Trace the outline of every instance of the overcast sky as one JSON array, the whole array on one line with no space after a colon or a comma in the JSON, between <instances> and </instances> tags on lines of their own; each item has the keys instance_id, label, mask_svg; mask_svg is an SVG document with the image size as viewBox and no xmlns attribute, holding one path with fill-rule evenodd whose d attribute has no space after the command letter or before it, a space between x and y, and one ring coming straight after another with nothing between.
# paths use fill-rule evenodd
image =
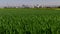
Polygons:
<instances>
[{"instance_id":1,"label":"overcast sky","mask_svg":"<svg viewBox=\"0 0 60 34\"><path fill-rule=\"evenodd\" d=\"M16 5L27 4L42 4L53 5L60 5L60 0L0 0L0 6L12 5L12 6Z\"/></svg>"}]
</instances>

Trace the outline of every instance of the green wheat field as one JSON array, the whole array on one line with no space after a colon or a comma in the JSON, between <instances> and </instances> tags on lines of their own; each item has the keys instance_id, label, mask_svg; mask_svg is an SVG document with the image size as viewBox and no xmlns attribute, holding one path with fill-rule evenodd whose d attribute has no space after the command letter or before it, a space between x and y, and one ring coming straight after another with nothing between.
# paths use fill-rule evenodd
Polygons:
<instances>
[{"instance_id":1,"label":"green wheat field","mask_svg":"<svg viewBox=\"0 0 60 34\"><path fill-rule=\"evenodd\" d=\"M16 8L18 9L14 8L6 8L4 9L0 9L0 34L60 34L60 10L57 10L58 8L57 9L53 8L54 9L50 8L45 9L47 8Z\"/></svg>"}]
</instances>

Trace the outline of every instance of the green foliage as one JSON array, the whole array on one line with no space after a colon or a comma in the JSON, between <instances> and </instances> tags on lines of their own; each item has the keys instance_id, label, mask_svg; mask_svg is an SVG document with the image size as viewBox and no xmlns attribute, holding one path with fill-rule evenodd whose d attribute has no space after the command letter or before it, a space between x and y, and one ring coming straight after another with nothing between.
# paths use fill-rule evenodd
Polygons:
<instances>
[{"instance_id":1,"label":"green foliage","mask_svg":"<svg viewBox=\"0 0 60 34\"><path fill-rule=\"evenodd\" d=\"M24 9L20 8L22 9L0 9L0 34L60 34L60 11L55 10L51 9L42 9L44 8L40 9L42 8L38 9L34 8L35 9L30 8L32 9L28 9L22 8Z\"/></svg>"}]
</instances>

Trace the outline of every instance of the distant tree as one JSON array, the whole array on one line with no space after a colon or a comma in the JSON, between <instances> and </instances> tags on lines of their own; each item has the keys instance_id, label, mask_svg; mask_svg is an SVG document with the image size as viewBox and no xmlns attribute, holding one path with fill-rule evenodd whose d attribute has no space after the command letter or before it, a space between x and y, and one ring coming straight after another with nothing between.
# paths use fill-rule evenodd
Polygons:
<instances>
[{"instance_id":1,"label":"distant tree","mask_svg":"<svg viewBox=\"0 0 60 34\"><path fill-rule=\"evenodd\" d=\"M6 8L15 8L17 7L13 7L9 6L10 7L3 7Z\"/></svg>"},{"instance_id":2,"label":"distant tree","mask_svg":"<svg viewBox=\"0 0 60 34\"><path fill-rule=\"evenodd\" d=\"M8 7L3 7L6 8Z\"/></svg>"},{"instance_id":3,"label":"distant tree","mask_svg":"<svg viewBox=\"0 0 60 34\"><path fill-rule=\"evenodd\" d=\"M30 8L30 7L26 5L22 5L23 8Z\"/></svg>"},{"instance_id":4,"label":"distant tree","mask_svg":"<svg viewBox=\"0 0 60 34\"><path fill-rule=\"evenodd\" d=\"M60 8L60 6L56 7L59 8Z\"/></svg>"},{"instance_id":5,"label":"distant tree","mask_svg":"<svg viewBox=\"0 0 60 34\"><path fill-rule=\"evenodd\" d=\"M48 8L52 8L50 7L45 7Z\"/></svg>"},{"instance_id":6,"label":"distant tree","mask_svg":"<svg viewBox=\"0 0 60 34\"><path fill-rule=\"evenodd\" d=\"M39 8L36 6L34 6L34 8Z\"/></svg>"},{"instance_id":7,"label":"distant tree","mask_svg":"<svg viewBox=\"0 0 60 34\"><path fill-rule=\"evenodd\" d=\"M39 8L42 8L42 6L39 6Z\"/></svg>"}]
</instances>

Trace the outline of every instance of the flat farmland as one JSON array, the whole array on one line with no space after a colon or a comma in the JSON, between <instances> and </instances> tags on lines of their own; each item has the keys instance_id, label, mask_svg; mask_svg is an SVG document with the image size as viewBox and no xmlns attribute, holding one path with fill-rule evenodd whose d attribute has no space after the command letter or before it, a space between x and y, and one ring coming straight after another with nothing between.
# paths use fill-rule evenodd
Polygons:
<instances>
[{"instance_id":1,"label":"flat farmland","mask_svg":"<svg viewBox=\"0 0 60 34\"><path fill-rule=\"evenodd\" d=\"M14 8L8 8L4 9L0 9L0 34L60 34L60 10L56 10L51 8L16 8L18 9Z\"/></svg>"}]
</instances>

